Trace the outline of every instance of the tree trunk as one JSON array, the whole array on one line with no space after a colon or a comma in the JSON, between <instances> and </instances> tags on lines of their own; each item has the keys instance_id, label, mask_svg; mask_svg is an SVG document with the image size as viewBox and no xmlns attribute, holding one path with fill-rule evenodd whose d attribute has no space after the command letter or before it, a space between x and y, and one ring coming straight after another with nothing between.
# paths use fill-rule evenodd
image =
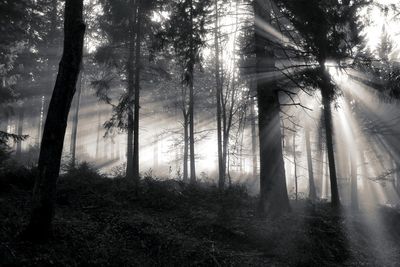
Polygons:
<instances>
[{"instance_id":1,"label":"tree trunk","mask_svg":"<svg viewBox=\"0 0 400 267\"><path fill-rule=\"evenodd\" d=\"M220 53L219 40L218 22L219 18L218 13L218 0L215 0L215 33L214 31L215 37L215 55L216 77L216 88L217 122L217 135L218 155L219 185L219 189L223 189L225 185L225 171L223 167L222 143L222 137L221 114L221 90L220 67L220 61L219 57Z\"/></svg>"},{"instance_id":2,"label":"tree trunk","mask_svg":"<svg viewBox=\"0 0 400 267\"><path fill-rule=\"evenodd\" d=\"M130 36L129 41L129 46L127 67L128 85L128 96L129 102L128 111L127 134L127 155L126 178L132 181L134 178L134 153L133 149L134 127L134 118L133 109L135 88L134 71L135 46L135 31L134 26L136 19L136 7L133 3L132 9L134 14L129 18L129 32Z\"/></svg>"},{"instance_id":3,"label":"tree trunk","mask_svg":"<svg viewBox=\"0 0 400 267\"><path fill-rule=\"evenodd\" d=\"M322 87L322 99L324 110L324 121L326 141L327 150L329 165L329 169L331 189L331 203L333 207L340 207L340 202L338 188L335 163L333 143L332 117L331 106L331 102L327 92Z\"/></svg>"},{"instance_id":4,"label":"tree trunk","mask_svg":"<svg viewBox=\"0 0 400 267\"><path fill-rule=\"evenodd\" d=\"M324 121L323 114L323 109L321 109L321 112L319 121L317 129L318 129L316 159L316 172L317 178L315 181L317 190L319 190L319 195L322 199L324 188L323 190L324 170L324 158L323 133L323 127L324 129L323 122Z\"/></svg>"},{"instance_id":5,"label":"tree trunk","mask_svg":"<svg viewBox=\"0 0 400 267\"><path fill-rule=\"evenodd\" d=\"M357 162L355 156L355 155L350 154L351 162L351 205L352 209L357 210L358 210L359 205L358 202L358 194L357 189L358 185L357 180Z\"/></svg>"},{"instance_id":6,"label":"tree trunk","mask_svg":"<svg viewBox=\"0 0 400 267\"><path fill-rule=\"evenodd\" d=\"M76 89L76 84L79 74L82 57L84 39L85 25L83 21L83 0L66 0L65 7L64 32L64 49L62 58L59 65L59 69L45 124L39 159L38 171L33 192L32 209L31 218L26 233L29 237L41 239L49 237L51 233L51 224L54 213L54 209L56 194L56 185L59 174L63 145L67 123L68 115L73 97Z\"/></svg>"},{"instance_id":7,"label":"tree trunk","mask_svg":"<svg viewBox=\"0 0 400 267\"><path fill-rule=\"evenodd\" d=\"M190 180L191 184L196 182L195 162L194 137L194 95L193 80L190 85L190 98L189 103L190 101L189 108L189 118L190 116L189 122L190 120L189 129L189 133L190 137L189 141L190 153Z\"/></svg>"},{"instance_id":8,"label":"tree trunk","mask_svg":"<svg viewBox=\"0 0 400 267\"><path fill-rule=\"evenodd\" d=\"M24 116L24 108L22 103L21 106L19 108L18 119L18 123L17 134L20 136L22 136L23 132ZM16 156L17 160L21 160L22 152L22 140L17 142L16 152Z\"/></svg>"},{"instance_id":9,"label":"tree trunk","mask_svg":"<svg viewBox=\"0 0 400 267\"><path fill-rule=\"evenodd\" d=\"M102 127L101 126L101 114L100 105L101 104L97 103L97 130L96 145L96 149L95 156L96 160L99 160L100 156L100 132Z\"/></svg>"},{"instance_id":10,"label":"tree trunk","mask_svg":"<svg viewBox=\"0 0 400 267\"><path fill-rule=\"evenodd\" d=\"M43 126L44 114L45 96L42 96L41 99L41 106L39 118L38 132L37 134L38 136L37 141L37 145L40 146L42 137Z\"/></svg>"},{"instance_id":11,"label":"tree trunk","mask_svg":"<svg viewBox=\"0 0 400 267\"><path fill-rule=\"evenodd\" d=\"M75 167L76 157L77 134L78 127L79 113L81 96L82 90L83 70L82 70L80 74L79 81L77 99L74 117L73 120L70 149L71 153L71 167L73 168Z\"/></svg>"},{"instance_id":12,"label":"tree trunk","mask_svg":"<svg viewBox=\"0 0 400 267\"><path fill-rule=\"evenodd\" d=\"M308 126L306 126L305 131L306 145L307 161L308 165L309 183L309 199L314 200L316 199L316 190L315 186L314 179L313 167L311 150L310 133Z\"/></svg>"},{"instance_id":13,"label":"tree trunk","mask_svg":"<svg viewBox=\"0 0 400 267\"><path fill-rule=\"evenodd\" d=\"M135 60L135 80L134 87L135 85L134 114L134 141L133 148L134 146L133 156L134 160L133 165L133 174L137 184L140 178L139 173L139 124L140 118L139 120L140 113L139 115L140 107L140 85L141 55L141 23L142 17L140 8L140 4L138 4L137 12L136 35L136 43L135 47L136 51Z\"/></svg>"},{"instance_id":14,"label":"tree trunk","mask_svg":"<svg viewBox=\"0 0 400 267\"><path fill-rule=\"evenodd\" d=\"M250 102L251 108L250 110L251 114L250 113L251 121L251 132L252 152L252 159L253 177L256 177L257 175L257 147L256 149L257 143L256 123L256 117L254 108L255 104L253 96L251 99L251 104Z\"/></svg>"},{"instance_id":15,"label":"tree trunk","mask_svg":"<svg viewBox=\"0 0 400 267\"><path fill-rule=\"evenodd\" d=\"M296 149L296 132L294 132L293 135L293 140L292 144L293 148L293 157L294 169L295 187L295 199L297 202L298 198L298 183L297 166Z\"/></svg>"},{"instance_id":16,"label":"tree trunk","mask_svg":"<svg viewBox=\"0 0 400 267\"><path fill-rule=\"evenodd\" d=\"M257 82L259 129L260 165L260 212L261 216L269 215L274 216L290 211L289 201L287 191L284 165L282 147L282 139L280 119L280 106L276 83L275 81L264 81L258 77ZM256 22L255 38L256 62L256 70L259 77L266 72L271 72L275 70L274 53L270 43L263 36L263 31L261 26ZM266 14L261 13L265 8L259 6L260 2L255 1L254 4L254 10L257 17L263 17L268 23L270 20L270 16L267 10Z\"/></svg>"},{"instance_id":17,"label":"tree trunk","mask_svg":"<svg viewBox=\"0 0 400 267\"><path fill-rule=\"evenodd\" d=\"M187 114L184 114L184 146L183 165L183 181L186 183L188 180L188 156L189 144L189 140L188 125L189 123Z\"/></svg>"},{"instance_id":18,"label":"tree trunk","mask_svg":"<svg viewBox=\"0 0 400 267\"><path fill-rule=\"evenodd\" d=\"M196 183L195 158L195 150L194 146L195 142L194 131L194 70L195 56L193 38L193 31L194 33L193 24L193 4L190 0L190 26L191 30L190 41L190 61L188 69L189 74L190 78L189 85L189 122L190 120L189 128L189 132L190 138L189 142L190 156L190 183Z\"/></svg>"}]
</instances>

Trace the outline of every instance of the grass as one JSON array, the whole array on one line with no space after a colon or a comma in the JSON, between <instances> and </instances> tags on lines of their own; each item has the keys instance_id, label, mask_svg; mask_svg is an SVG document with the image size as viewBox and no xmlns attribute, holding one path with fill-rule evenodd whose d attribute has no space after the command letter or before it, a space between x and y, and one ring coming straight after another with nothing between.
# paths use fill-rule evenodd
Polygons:
<instances>
[{"instance_id":1,"label":"grass","mask_svg":"<svg viewBox=\"0 0 400 267\"><path fill-rule=\"evenodd\" d=\"M0 174L0 266L272 266L343 266L375 265L378 259L371 253L375 247L364 245L372 242L358 215L348 216L331 210L327 203L311 203L307 201L292 202L293 212L273 220L258 218L255 214L256 198L249 196L243 186L238 185L221 192L214 186L202 184L189 186L177 181L159 181L148 178L142 180L137 195L131 182L121 178L110 179L100 175L88 165L84 164L61 177L58 184L57 207L54 222L54 237L47 243L35 244L17 239L27 221L30 207L31 188L33 184L34 171L19 167L11 171L3 169ZM399 238L398 224L400 216L397 210L386 208L381 210L386 219L385 229L392 234L395 241Z\"/></svg>"}]
</instances>

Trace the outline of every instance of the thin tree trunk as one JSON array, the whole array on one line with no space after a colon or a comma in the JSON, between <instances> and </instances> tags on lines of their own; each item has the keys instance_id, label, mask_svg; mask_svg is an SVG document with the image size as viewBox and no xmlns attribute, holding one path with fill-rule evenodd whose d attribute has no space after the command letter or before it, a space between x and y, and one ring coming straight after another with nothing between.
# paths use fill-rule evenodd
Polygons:
<instances>
[{"instance_id":1,"label":"thin tree trunk","mask_svg":"<svg viewBox=\"0 0 400 267\"><path fill-rule=\"evenodd\" d=\"M358 210L359 205L358 202L358 194L357 189L358 185L357 180L357 162L355 156L350 154L351 164L351 206L354 210Z\"/></svg>"},{"instance_id":2,"label":"thin tree trunk","mask_svg":"<svg viewBox=\"0 0 400 267\"><path fill-rule=\"evenodd\" d=\"M251 100L251 104L250 102L251 108L250 110L251 114L250 113L251 121L251 131L252 151L252 159L253 177L256 177L257 175L257 170L258 166L257 161L257 147L256 149L257 143L256 123L256 117L254 108L255 104L254 98L252 96Z\"/></svg>"},{"instance_id":3,"label":"thin tree trunk","mask_svg":"<svg viewBox=\"0 0 400 267\"><path fill-rule=\"evenodd\" d=\"M298 182L297 167L296 150L296 132L294 132L293 136L293 140L292 144L293 148L293 157L294 169L295 187L295 199L297 202L298 198Z\"/></svg>"},{"instance_id":4,"label":"thin tree trunk","mask_svg":"<svg viewBox=\"0 0 400 267\"><path fill-rule=\"evenodd\" d=\"M189 124L187 113L184 116L184 146L183 165L183 181L186 183L188 180L188 158L189 142L188 124Z\"/></svg>"},{"instance_id":5,"label":"thin tree trunk","mask_svg":"<svg viewBox=\"0 0 400 267\"><path fill-rule=\"evenodd\" d=\"M135 90L134 69L135 45L135 31L134 26L136 19L136 5L132 2L132 7L133 15L129 19L129 36L130 34L129 43L129 50L127 66L128 86L128 96L129 102L128 111L127 134L127 155L126 178L132 181L134 178L134 153L133 149L134 127L134 116L133 112L134 96Z\"/></svg>"},{"instance_id":6,"label":"thin tree trunk","mask_svg":"<svg viewBox=\"0 0 400 267\"><path fill-rule=\"evenodd\" d=\"M98 160L100 156L100 139L101 121L100 105L101 104L97 103L97 129L96 146L96 151L95 156L96 160Z\"/></svg>"},{"instance_id":7,"label":"thin tree trunk","mask_svg":"<svg viewBox=\"0 0 400 267\"><path fill-rule=\"evenodd\" d=\"M22 136L23 132L24 116L24 108L22 104L19 108L18 119L18 123L17 134L20 136ZM18 141L17 143L16 154L16 158L19 160L21 160L22 152L22 141Z\"/></svg>"},{"instance_id":8,"label":"thin tree trunk","mask_svg":"<svg viewBox=\"0 0 400 267\"><path fill-rule=\"evenodd\" d=\"M306 126L305 131L306 145L307 161L308 165L309 185L309 199L314 200L316 199L316 191L314 179L313 167L311 150L310 133L308 126Z\"/></svg>"},{"instance_id":9,"label":"thin tree trunk","mask_svg":"<svg viewBox=\"0 0 400 267\"><path fill-rule=\"evenodd\" d=\"M41 142L42 136L43 123L44 117L44 110L45 100L45 96L42 96L41 99L41 106L39 118L38 132L37 145L39 146Z\"/></svg>"},{"instance_id":10,"label":"thin tree trunk","mask_svg":"<svg viewBox=\"0 0 400 267\"><path fill-rule=\"evenodd\" d=\"M217 122L217 135L218 155L219 185L219 189L223 189L225 185L225 171L223 166L222 143L222 137L221 114L221 90L220 67L220 62L219 55L220 57L219 37L218 24L219 20L218 11L218 0L215 0L215 33L214 31L215 37L215 54L216 76L216 88Z\"/></svg>"},{"instance_id":11,"label":"thin tree trunk","mask_svg":"<svg viewBox=\"0 0 400 267\"><path fill-rule=\"evenodd\" d=\"M190 77L189 86L189 122L190 120L189 128L189 132L190 138L189 142L190 156L190 183L196 183L195 158L195 150L194 146L195 142L194 137L194 84L194 67L195 59L193 37L193 12L194 12L193 8L193 4L191 0L190 1L190 26L191 30L190 39L190 64L188 69Z\"/></svg>"},{"instance_id":12,"label":"thin tree trunk","mask_svg":"<svg viewBox=\"0 0 400 267\"><path fill-rule=\"evenodd\" d=\"M73 97L76 89L76 84L79 74L82 57L84 39L85 25L83 21L83 0L66 0L65 7L64 32L64 49L54 89L49 107L47 118L45 124L38 165L38 174L36 178L33 194L31 218L26 233L29 237L39 239L47 238L51 233L51 229L52 219L54 215L54 209L56 194L56 186L59 173L64 140L67 123L68 115Z\"/></svg>"},{"instance_id":13,"label":"thin tree trunk","mask_svg":"<svg viewBox=\"0 0 400 267\"><path fill-rule=\"evenodd\" d=\"M83 70L83 68L80 74L78 89L77 100L73 122L71 138L70 150L71 152L71 167L73 168L75 167L76 157L77 134L78 127L79 113L81 96L82 90Z\"/></svg>"},{"instance_id":14,"label":"thin tree trunk","mask_svg":"<svg viewBox=\"0 0 400 267\"><path fill-rule=\"evenodd\" d=\"M135 47L136 51L135 60L135 77L134 90L135 94L134 105L134 128L133 161L133 174L137 184L140 178L139 173L139 126L140 118L139 120L140 112L139 114L140 108L140 81L141 59L141 23L142 17L140 7L140 3L137 6L137 12L136 35L136 43Z\"/></svg>"}]
</instances>

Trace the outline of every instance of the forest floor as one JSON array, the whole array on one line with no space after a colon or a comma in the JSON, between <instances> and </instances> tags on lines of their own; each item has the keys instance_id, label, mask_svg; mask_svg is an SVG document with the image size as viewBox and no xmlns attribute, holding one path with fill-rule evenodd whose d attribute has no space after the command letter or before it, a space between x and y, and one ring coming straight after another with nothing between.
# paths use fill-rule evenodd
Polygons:
<instances>
[{"instance_id":1,"label":"forest floor","mask_svg":"<svg viewBox=\"0 0 400 267\"><path fill-rule=\"evenodd\" d=\"M255 214L256 198L249 196L243 186L237 185L221 193L212 185L187 186L177 181L159 181L149 178L143 179L136 195L132 184L121 178L109 179L98 174L85 164L59 179L56 215L54 222L54 237L47 242L35 244L22 240L18 237L28 218L33 176L31 171L21 168L17 170L0 172L0 266L198 266L393 266L400 265L400 213L396 208L378 207L372 211L348 212L345 207L340 211L333 211L328 203L304 201L292 202L293 212L272 220L259 218Z\"/></svg>"}]
</instances>

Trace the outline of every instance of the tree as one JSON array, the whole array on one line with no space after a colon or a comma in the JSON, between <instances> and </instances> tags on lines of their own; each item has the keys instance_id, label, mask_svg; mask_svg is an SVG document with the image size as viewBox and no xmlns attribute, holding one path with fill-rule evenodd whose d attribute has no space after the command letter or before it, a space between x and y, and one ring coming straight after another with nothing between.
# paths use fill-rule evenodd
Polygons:
<instances>
[{"instance_id":1,"label":"tree","mask_svg":"<svg viewBox=\"0 0 400 267\"><path fill-rule=\"evenodd\" d=\"M171 8L171 14L168 27L165 36L165 40L172 45L180 65L184 67L183 82L189 88L189 104L188 108L189 124L189 133L190 171L190 182L193 183L196 181L195 158L194 113L194 106L195 102L194 95L194 81L195 65L201 63L201 49L205 44L204 37L205 33L205 21L207 13L207 8L209 5L209 1L187 0L173 2Z\"/></svg>"},{"instance_id":2,"label":"tree","mask_svg":"<svg viewBox=\"0 0 400 267\"><path fill-rule=\"evenodd\" d=\"M34 25L33 21L37 22L38 19L32 11L34 7L32 1L26 0L23 1L2 1L0 4L0 34L2 37L0 43L0 106L2 110L0 114L0 119L4 114L7 118L12 110L11 103L15 103L18 99L22 104L21 97L21 89L17 84L26 76L28 72L23 69L28 63L36 63L35 58L31 54L28 61L26 56L29 49L33 48L36 40L35 36L32 32ZM18 150L20 153L21 141L27 138L22 135L22 125L20 124L19 131L20 135L7 133L7 131L0 131L0 145L6 145L8 140L12 139L18 143ZM20 122L22 123L23 107L19 107Z\"/></svg>"},{"instance_id":3,"label":"tree","mask_svg":"<svg viewBox=\"0 0 400 267\"><path fill-rule=\"evenodd\" d=\"M282 139L280 119L280 107L277 84L275 80L266 80L261 78L263 74L273 72L275 68L274 53L272 45L264 36L261 21L269 23L271 19L270 15L271 7L267 4L262 6L259 0L254 2L255 22L255 45L257 82L257 91L259 134L260 160L260 211L261 215L268 215L275 216L286 212L290 210L289 200L287 192L284 166L282 148Z\"/></svg>"},{"instance_id":4,"label":"tree","mask_svg":"<svg viewBox=\"0 0 400 267\"><path fill-rule=\"evenodd\" d=\"M62 150L68 115L72 100L76 89L76 85L79 74L82 57L84 39L85 25L83 21L83 0L67 0L65 5L64 26L64 51L60 62L59 69L52 97L50 102L48 114L45 124L38 165L38 171L33 192L31 218L26 233L28 237L39 239L48 238L52 229L51 225L54 214L54 209L56 193L56 185L59 174Z\"/></svg>"},{"instance_id":5,"label":"tree","mask_svg":"<svg viewBox=\"0 0 400 267\"><path fill-rule=\"evenodd\" d=\"M97 89L100 99L113 106L113 114L110 120L105 123L105 127L109 130L113 128L117 128L127 133L127 159L126 178L133 179L136 183L140 180L139 173L139 138L141 73L144 67L142 66L143 48L143 41L146 41L147 36L151 35L151 21L150 16L151 12L160 2L156 0L149 1L139 0L128 0L108 1L102 0L104 15L103 14L104 21L100 24L103 31L106 33L107 41L97 52L96 58L98 62L104 64L109 73L100 79L93 82ZM127 89L120 97L117 105L112 104L112 100L109 95L110 91L111 83L126 84Z\"/></svg>"},{"instance_id":6,"label":"tree","mask_svg":"<svg viewBox=\"0 0 400 267\"><path fill-rule=\"evenodd\" d=\"M311 62L315 67L302 72L298 77L302 84L306 84L309 86L319 88L321 92L323 109L325 135L329 166L331 189L331 198L332 206L336 207L340 206L339 192L337 182L333 141L332 116L331 105L338 93L338 88L333 82L329 73L329 67L341 67L347 59L353 57L354 48L360 45L362 40L360 36L361 27L358 21L357 12L359 8L365 5L366 1L362 0L354 1L345 1L341 4L335 1L303 0L296 1L290 0L276 0L280 10L290 21L303 40L299 43L301 48L297 53L305 56L307 62Z\"/></svg>"},{"instance_id":7,"label":"tree","mask_svg":"<svg viewBox=\"0 0 400 267\"><path fill-rule=\"evenodd\" d=\"M218 156L218 160L219 188L223 190L225 183L225 169L223 157L222 144L222 133L221 118L222 120L221 102L222 88L220 68L220 52L219 23L219 19L218 0L213 0L215 1L214 5L215 19L214 39L215 51L215 63L216 91L215 89L216 95L216 99L217 111L216 115L217 123L217 136Z\"/></svg>"},{"instance_id":8,"label":"tree","mask_svg":"<svg viewBox=\"0 0 400 267\"><path fill-rule=\"evenodd\" d=\"M316 191L314 179L313 167L312 158L311 148L310 133L309 125L306 125L305 132L306 145L307 161L308 166L309 182L309 197L311 200L315 200L317 196Z\"/></svg>"}]
</instances>

